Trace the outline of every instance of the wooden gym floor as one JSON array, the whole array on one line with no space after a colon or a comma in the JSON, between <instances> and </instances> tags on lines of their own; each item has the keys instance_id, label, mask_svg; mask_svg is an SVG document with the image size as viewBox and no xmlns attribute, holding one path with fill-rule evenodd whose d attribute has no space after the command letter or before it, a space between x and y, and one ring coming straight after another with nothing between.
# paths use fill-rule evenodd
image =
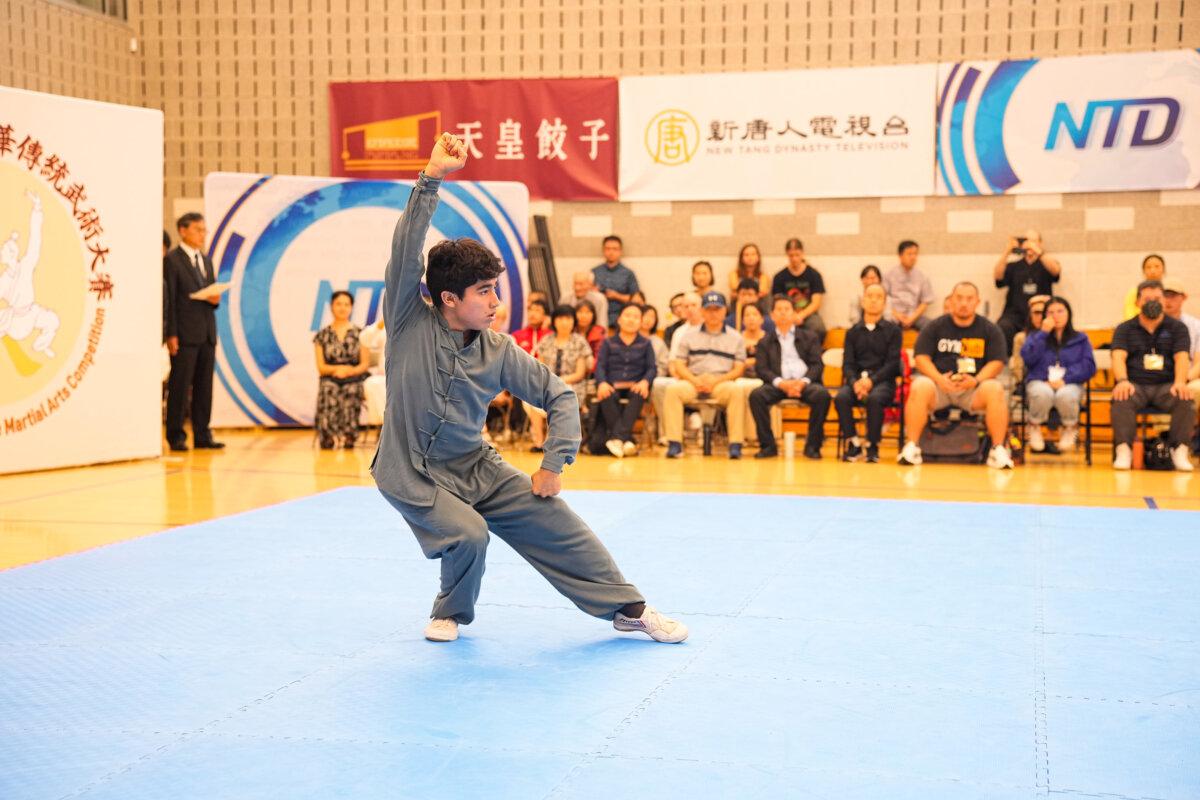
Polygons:
<instances>
[{"instance_id":1,"label":"wooden gym floor","mask_svg":"<svg viewBox=\"0 0 1200 800\"><path fill-rule=\"evenodd\" d=\"M374 486L368 469L374 445L349 451L321 451L313 447L312 431L253 431L221 431L217 437L228 444L224 452L192 451L150 460L0 477L0 570L262 507L343 486ZM667 462L659 448L654 454L620 460L583 455L565 474L564 488L589 490L788 494L813 496L1200 510L1200 474L1137 471L1119 474L1109 467L1109 445L1099 445L1092 468L1084 465L1082 455L1038 457L1010 472L952 465L897 466L893 441L885 444L882 463L873 465L836 463L832 439L827 441L822 462L778 459L761 462L749 457L735 463L720 455L705 458L694 448L683 460ZM503 449L506 458L521 469L533 471L539 460L522 446ZM797 524L803 524L804 505L796 504Z\"/></svg>"}]
</instances>

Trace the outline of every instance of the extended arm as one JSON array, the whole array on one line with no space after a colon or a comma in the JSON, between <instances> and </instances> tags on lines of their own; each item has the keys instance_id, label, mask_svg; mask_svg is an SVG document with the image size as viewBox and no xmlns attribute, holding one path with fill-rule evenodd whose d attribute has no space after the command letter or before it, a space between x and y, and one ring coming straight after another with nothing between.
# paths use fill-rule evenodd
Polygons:
<instances>
[{"instance_id":1,"label":"extended arm","mask_svg":"<svg viewBox=\"0 0 1200 800\"><path fill-rule=\"evenodd\" d=\"M445 132L435 146L425 170L419 176L409 198L406 208L395 229L392 242L391 256L385 272L385 317L387 330L397 332L417 310L424 308L420 287L424 268L423 250L425 238L438 204L437 193L443 178L465 166L467 153L460 139Z\"/></svg>"}]
</instances>

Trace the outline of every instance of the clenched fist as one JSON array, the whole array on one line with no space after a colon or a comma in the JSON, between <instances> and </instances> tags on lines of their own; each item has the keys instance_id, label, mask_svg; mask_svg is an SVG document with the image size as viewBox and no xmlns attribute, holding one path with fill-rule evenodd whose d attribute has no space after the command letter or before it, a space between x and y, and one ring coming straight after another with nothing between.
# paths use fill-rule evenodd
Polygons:
<instances>
[{"instance_id":1,"label":"clenched fist","mask_svg":"<svg viewBox=\"0 0 1200 800\"><path fill-rule=\"evenodd\" d=\"M460 138L445 131L438 139L424 172L430 178L441 179L450 174L463 168L467 162L468 152L466 146Z\"/></svg>"}]
</instances>

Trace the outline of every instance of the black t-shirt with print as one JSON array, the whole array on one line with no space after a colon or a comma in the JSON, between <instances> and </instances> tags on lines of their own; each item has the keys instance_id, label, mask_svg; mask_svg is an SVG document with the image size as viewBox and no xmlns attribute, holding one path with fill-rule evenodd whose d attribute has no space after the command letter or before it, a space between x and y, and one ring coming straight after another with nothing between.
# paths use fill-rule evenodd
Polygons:
<instances>
[{"instance_id":1,"label":"black t-shirt with print","mask_svg":"<svg viewBox=\"0 0 1200 800\"><path fill-rule=\"evenodd\" d=\"M771 296L784 295L790 297L796 309L800 310L808 306L813 294L822 294L826 292L822 277L819 272L810 265L806 265L805 269L798 275L793 275L786 267L776 274L772 282Z\"/></svg>"},{"instance_id":2,"label":"black t-shirt with print","mask_svg":"<svg viewBox=\"0 0 1200 800\"><path fill-rule=\"evenodd\" d=\"M1028 313L1028 300L1037 295L1052 295L1052 284L1059 281L1060 276L1051 274L1045 267L1040 258L1031 263L1022 258L1007 264L1003 277L995 282L997 288L1008 288L1002 316L1017 316L1024 319Z\"/></svg>"},{"instance_id":3,"label":"black t-shirt with print","mask_svg":"<svg viewBox=\"0 0 1200 800\"><path fill-rule=\"evenodd\" d=\"M951 315L947 314L934 320L921 330L914 348L914 355L925 355L931 358L939 373L965 372L976 375L989 361L1006 361L1007 351L1003 334L997 325L977 314L971 324L965 327L957 325ZM964 364L969 369L960 369L959 358L973 360Z\"/></svg>"}]
</instances>

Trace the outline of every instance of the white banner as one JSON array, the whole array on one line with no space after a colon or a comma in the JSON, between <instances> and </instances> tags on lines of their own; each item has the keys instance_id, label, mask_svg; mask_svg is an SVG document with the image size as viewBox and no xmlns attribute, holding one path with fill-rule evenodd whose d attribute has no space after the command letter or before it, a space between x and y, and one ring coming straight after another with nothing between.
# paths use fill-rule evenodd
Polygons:
<instances>
[{"instance_id":1,"label":"white banner","mask_svg":"<svg viewBox=\"0 0 1200 800\"><path fill-rule=\"evenodd\" d=\"M0 474L161 455L161 352L162 264L160 252L163 180L163 117L162 112L0 87L0 302Z\"/></svg>"},{"instance_id":2,"label":"white banner","mask_svg":"<svg viewBox=\"0 0 1200 800\"><path fill-rule=\"evenodd\" d=\"M923 195L933 192L934 102L936 64L891 67L621 78L620 83L620 130L619 195L623 201L900 196Z\"/></svg>"},{"instance_id":3,"label":"white banner","mask_svg":"<svg viewBox=\"0 0 1200 800\"><path fill-rule=\"evenodd\" d=\"M354 298L352 321L362 327L378 320L393 230L412 188L412 181L376 181L225 173L212 173L205 180L205 214L212 237L209 247L221 281L233 282L217 313L219 335L212 421L214 427L312 425L318 385L313 340L315 333L330 321L329 301L333 291L348 290ZM450 182L442 184L439 204L427 241L428 247L445 238L469 237L483 242L499 256L507 269L500 281L500 296L511 308L510 325L520 327L524 307L529 197L525 184L506 182Z\"/></svg>"},{"instance_id":4,"label":"white banner","mask_svg":"<svg viewBox=\"0 0 1200 800\"><path fill-rule=\"evenodd\" d=\"M1026 60L965 62L941 65L939 79L937 163L939 195L1106 191L1193 188L1200 184L1200 55L1194 50Z\"/></svg>"}]
</instances>

